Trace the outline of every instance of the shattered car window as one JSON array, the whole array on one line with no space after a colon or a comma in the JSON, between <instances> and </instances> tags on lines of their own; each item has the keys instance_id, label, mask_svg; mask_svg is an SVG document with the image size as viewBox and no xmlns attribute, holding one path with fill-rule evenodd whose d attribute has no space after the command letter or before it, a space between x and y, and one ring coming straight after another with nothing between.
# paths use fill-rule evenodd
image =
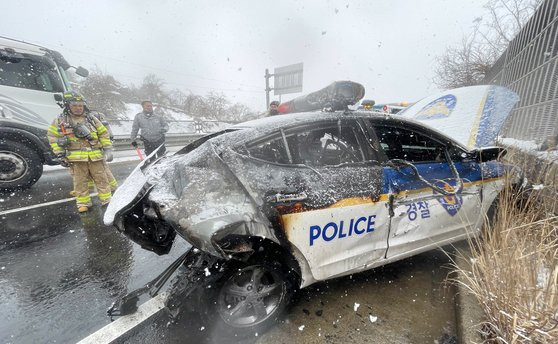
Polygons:
<instances>
[{"instance_id":1,"label":"shattered car window","mask_svg":"<svg viewBox=\"0 0 558 344\"><path fill-rule=\"evenodd\" d=\"M315 167L324 166L333 166L348 163L362 162L366 160L365 154L357 140L358 133L351 126L341 126L333 125L333 126L300 132L289 135L289 142L293 143L293 151L296 157L295 161L299 163Z\"/></svg>"},{"instance_id":2,"label":"shattered car window","mask_svg":"<svg viewBox=\"0 0 558 344\"><path fill-rule=\"evenodd\" d=\"M262 143L261 140L251 144L247 145L247 151L249 156L266 161L271 162L283 164L288 164L289 160L283 137L279 136L271 139L265 140Z\"/></svg>"},{"instance_id":3,"label":"shattered car window","mask_svg":"<svg viewBox=\"0 0 558 344\"><path fill-rule=\"evenodd\" d=\"M375 127L378 139L388 159L401 159L413 162L441 162L445 160L444 151L444 145L433 139L417 132L396 127L380 126Z\"/></svg>"}]
</instances>

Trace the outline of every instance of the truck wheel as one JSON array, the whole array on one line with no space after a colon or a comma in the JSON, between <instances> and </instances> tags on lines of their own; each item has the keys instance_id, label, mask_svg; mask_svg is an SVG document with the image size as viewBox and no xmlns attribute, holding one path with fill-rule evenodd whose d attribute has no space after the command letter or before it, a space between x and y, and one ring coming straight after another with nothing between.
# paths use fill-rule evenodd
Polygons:
<instances>
[{"instance_id":1,"label":"truck wheel","mask_svg":"<svg viewBox=\"0 0 558 344\"><path fill-rule=\"evenodd\" d=\"M223 338L227 338L234 342L247 337L254 337L257 333L261 334L282 319L293 294L293 287L288 275L279 264L259 263L252 263L229 269L212 288L207 289L204 298L206 308L205 319L213 329L212 333L217 333Z\"/></svg>"},{"instance_id":2,"label":"truck wheel","mask_svg":"<svg viewBox=\"0 0 558 344\"><path fill-rule=\"evenodd\" d=\"M34 184L40 177L43 171L43 164L38 153L27 145L20 144L9 140L0 141L0 190L14 190L27 188Z\"/></svg>"}]
</instances>

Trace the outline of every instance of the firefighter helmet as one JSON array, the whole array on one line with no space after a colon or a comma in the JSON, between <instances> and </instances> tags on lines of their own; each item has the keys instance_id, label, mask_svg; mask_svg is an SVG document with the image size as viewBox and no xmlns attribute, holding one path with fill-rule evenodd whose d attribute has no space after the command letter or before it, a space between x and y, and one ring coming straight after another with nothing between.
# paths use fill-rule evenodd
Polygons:
<instances>
[{"instance_id":1,"label":"firefighter helmet","mask_svg":"<svg viewBox=\"0 0 558 344\"><path fill-rule=\"evenodd\" d=\"M84 108L84 114L86 114L90 112L87 106L87 103L84 97L80 94L74 91L68 91L63 94L63 101L65 112L70 112L70 106L73 102L74 104L78 103L82 104Z\"/></svg>"},{"instance_id":2,"label":"firefighter helmet","mask_svg":"<svg viewBox=\"0 0 558 344\"><path fill-rule=\"evenodd\" d=\"M86 102L83 96L80 94L74 91L68 91L63 94L63 101L65 106L70 106L68 105L72 102L83 102L84 106Z\"/></svg>"}]
</instances>

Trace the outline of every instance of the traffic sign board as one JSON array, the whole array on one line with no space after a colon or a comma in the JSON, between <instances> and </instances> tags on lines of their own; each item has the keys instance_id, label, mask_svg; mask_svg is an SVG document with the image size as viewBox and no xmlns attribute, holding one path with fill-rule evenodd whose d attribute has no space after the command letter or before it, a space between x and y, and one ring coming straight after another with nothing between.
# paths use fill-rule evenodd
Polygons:
<instances>
[{"instance_id":1,"label":"traffic sign board","mask_svg":"<svg viewBox=\"0 0 558 344\"><path fill-rule=\"evenodd\" d=\"M303 75L303 63L299 63L297 64L275 68L274 73L274 95L278 95L301 92L302 91Z\"/></svg>"}]
</instances>

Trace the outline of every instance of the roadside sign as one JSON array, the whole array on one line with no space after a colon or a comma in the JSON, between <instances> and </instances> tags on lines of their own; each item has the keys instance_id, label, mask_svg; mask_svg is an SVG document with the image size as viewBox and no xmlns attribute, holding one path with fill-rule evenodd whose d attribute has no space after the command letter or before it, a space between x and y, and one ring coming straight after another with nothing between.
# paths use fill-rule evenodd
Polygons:
<instances>
[{"instance_id":1,"label":"roadside sign","mask_svg":"<svg viewBox=\"0 0 558 344\"><path fill-rule=\"evenodd\" d=\"M274 73L274 95L279 95L293 93L302 92L303 74L303 63L296 64L275 68Z\"/></svg>"}]
</instances>

